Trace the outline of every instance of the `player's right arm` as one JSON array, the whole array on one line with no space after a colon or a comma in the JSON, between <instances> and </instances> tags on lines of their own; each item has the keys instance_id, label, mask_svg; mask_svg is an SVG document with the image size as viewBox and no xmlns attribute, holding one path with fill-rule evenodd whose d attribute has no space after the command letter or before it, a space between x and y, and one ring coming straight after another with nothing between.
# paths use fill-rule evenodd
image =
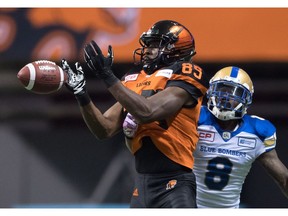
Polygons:
<instances>
[{"instance_id":1,"label":"player's right arm","mask_svg":"<svg viewBox=\"0 0 288 216\"><path fill-rule=\"evenodd\" d=\"M259 137L262 137L265 150L262 154L258 156L257 160L264 168L267 172L281 189L285 196L288 198L288 170L287 168L281 161L278 157L277 153L275 149L276 145L276 129L274 125L269 121L264 119L257 116L252 116L251 120L254 122L255 128Z\"/></svg>"},{"instance_id":2,"label":"player's right arm","mask_svg":"<svg viewBox=\"0 0 288 216\"><path fill-rule=\"evenodd\" d=\"M82 116L86 124L92 133L99 139L103 139L108 138L114 135L122 129L122 106L117 102L103 114L94 104L91 100L85 86L86 86L86 82L84 74L82 68L78 62L76 64L76 69L74 72L69 65L66 60L63 59L61 62L61 66L63 70L67 73L68 79L66 84L65 84L68 89L74 94L78 102Z\"/></svg>"},{"instance_id":3,"label":"player's right arm","mask_svg":"<svg viewBox=\"0 0 288 216\"><path fill-rule=\"evenodd\" d=\"M117 133L122 129L122 106L118 102L116 103L103 114L101 112L94 104L91 100L88 105L84 106L80 106L80 110L83 118L86 124L92 133L99 139L103 139L111 137Z\"/></svg>"}]
</instances>

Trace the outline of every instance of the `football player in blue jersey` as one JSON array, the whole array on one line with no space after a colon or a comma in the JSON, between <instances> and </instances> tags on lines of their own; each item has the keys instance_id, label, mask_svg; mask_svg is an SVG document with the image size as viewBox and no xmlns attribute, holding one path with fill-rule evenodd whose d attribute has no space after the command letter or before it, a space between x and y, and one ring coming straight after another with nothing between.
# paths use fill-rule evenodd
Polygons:
<instances>
[{"instance_id":1,"label":"football player in blue jersey","mask_svg":"<svg viewBox=\"0 0 288 216\"><path fill-rule=\"evenodd\" d=\"M273 124L267 120L259 117L246 114L247 109L252 102L252 96L254 91L252 82L248 74L243 70L237 67L225 67L216 73L211 80L207 94L208 100L207 106L202 106L198 126L199 140L194 155L195 159L193 169L196 175L197 185L197 204L198 208L239 208L240 199L240 195L244 181L250 169L252 164L255 160L259 161L280 187L286 197L288 198L288 171L284 164L280 161L275 150L276 142L276 130ZM133 119L126 117L124 124L124 133L134 134L137 129L137 125Z\"/></svg>"},{"instance_id":2,"label":"football player in blue jersey","mask_svg":"<svg viewBox=\"0 0 288 216\"><path fill-rule=\"evenodd\" d=\"M237 67L230 66L219 70L210 81L209 88L207 92L208 101L207 106L202 106L198 126L199 139L196 150L194 153L195 161L194 166L197 182L197 204L198 208L239 208L240 199L240 195L244 181L254 161L258 160L279 186L288 199L288 171L284 164L280 161L275 150L276 142L276 130L274 126L271 122L260 117L246 114L247 109L252 102L252 96L254 91L252 82L248 74L243 70Z\"/></svg>"}]
</instances>

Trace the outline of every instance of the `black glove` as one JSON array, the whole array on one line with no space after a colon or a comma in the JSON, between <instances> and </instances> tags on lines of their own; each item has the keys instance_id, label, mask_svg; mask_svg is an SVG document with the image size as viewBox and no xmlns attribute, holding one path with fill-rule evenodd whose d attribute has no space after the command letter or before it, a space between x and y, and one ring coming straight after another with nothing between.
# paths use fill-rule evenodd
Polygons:
<instances>
[{"instance_id":1,"label":"black glove","mask_svg":"<svg viewBox=\"0 0 288 216\"><path fill-rule=\"evenodd\" d=\"M104 57L101 50L94 40L93 42L93 39L90 43L85 46L84 51L84 58L87 64L96 76L104 81L108 88L113 85L118 81L119 81L117 77L113 74L113 72L111 68L113 63L114 56L113 52L112 47L110 44L108 47L108 53L107 57Z\"/></svg>"},{"instance_id":2,"label":"black glove","mask_svg":"<svg viewBox=\"0 0 288 216\"><path fill-rule=\"evenodd\" d=\"M65 84L65 85L75 96L81 106L85 106L86 105L90 102L90 98L86 90L86 82L85 78L84 73L81 66L77 61L75 64L76 72L73 71L66 60L62 58L61 62L61 66L64 71L67 75L68 78Z\"/></svg>"}]
</instances>

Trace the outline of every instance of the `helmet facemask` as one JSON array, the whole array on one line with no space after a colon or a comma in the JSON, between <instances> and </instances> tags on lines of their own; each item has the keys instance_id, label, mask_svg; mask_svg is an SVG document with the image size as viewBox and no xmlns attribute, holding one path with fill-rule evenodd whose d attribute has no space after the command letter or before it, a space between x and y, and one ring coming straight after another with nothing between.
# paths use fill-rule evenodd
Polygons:
<instances>
[{"instance_id":1,"label":"helmet facemask","mask_svg":"<svg viewBox=\"0 0 288 216\"><path fill-rule=\"evenodd\" d=\"M211 83L207 93L208 102L207 104L209 109L211 113L219 119L224 121L234 119L241 119L246 113L249 106L252 102L252 95L250 91L245 87L241 84L232 81L220 80L219 81L215 81Z\"/></svg>"}]
</instances>

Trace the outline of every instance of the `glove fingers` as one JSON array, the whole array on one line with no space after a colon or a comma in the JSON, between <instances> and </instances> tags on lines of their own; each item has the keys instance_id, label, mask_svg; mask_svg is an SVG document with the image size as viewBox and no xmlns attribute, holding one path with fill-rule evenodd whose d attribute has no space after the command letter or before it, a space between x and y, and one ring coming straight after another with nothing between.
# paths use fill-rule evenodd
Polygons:
<instances>
[{"instance_id":1,"label":"glove fingers","mask_svg":"<svg viewBox=\"0 0 288 216\"><path fill-rule=\"evenodd\" d=\"M94 49L91 44L87 44L84 49L84 53L85 61L89 60L94 57L98 56L97 55L96 51Z\"/></svg>"},{"instance_id":2,"label":"glove fingers","mask_svg":"<svg viewBox=\"0 0 288 216\"><path fill-rule=\"evenodd\" d=\"M61 62L61 67L68 76L68 79L72 79L70 78L75 74L73 70L71 68L68 63L65 59L62 59Z\"/></svg>"},{"instance_id":3,"label":"glove fingers","mask_svg":"<svg viewBox=\"0 0 288 216\"><path fill-rule=\"evenodd\" d=\"M96 55L96 54L90 44L89 44L85 46L84 51L84 57L85 61L90 69L93 71L94 70L96 70L93 64L92 60L95 59Z\"/></svg>"},{"instance_id":4,"label":"glove fingers","mask_svg":"<svg viewBox=\"0 0 288 216\"><path fill-rule=\"evenodd\" d=\"M65 59L62 59L61 62L61 66L63 70L68 70L70 67L68 63Z\"/></svg>"},{"instance_id":5,"label":"glove fingers","mask_svg":"<svg viewBox=\"0 0 288 216\"><path fill-rule=\"evenodd\" d=\"M109 45L108 48L108 57L113 58L114 58L114 53L111 45Z\"/></svg>"},{"instance_id":6,"label":"glove fingers","mask_svg":"<svg viewBox=\"0 0 288 216\"><path fill-rule=\"evenodd\" d=\"M79 74L83 74L84 73L82 67L79 62L76 62L75 65L76 70L78 73Z\"/></svg>"},{"instance_id":7,"label":"glove fingers","mask_svg":"<svg viewBox=\"0 0 288 216\"><path fill-rule=\"evenodd\" d=\"M76 62L75 65L76 70L73 71L66 60L62 58L61 62L61 66L65 73L67 74L68 78L66 82L64 83L66 87L76 95L82 92L85 92L85 85L86 83L83 70L82 71L82 67L79 62Z\"/></svg>"},{"instance_id":8,"label":"glove fingers","mask_svg":"<svg viewBox=\"0 0 288 216\"><path fill-rule=\"evenodd\" d=\"M90 43L96 53L96 54L101 55L102 55L102 51L101 50L97 44L93 39Z\"/></svg>"},{"instance_id":9,"label":"glove fingers","mask_svg":"<svg viewBox=\"0 0 288 216\"><path fill-rule=\"evenodd\" d=\"M112 66L114 59L114 53L111 45L109 45L108 48L108 52L107 59L110 60L106 62L109 64L107 65Z\"/></svg>"},{"instance_id":10,"label":"glove fingers","mask_svg":"<svg viewBox=\"0 0 288 216\"><path fill-rule=\"evenodd\" d=\"M86 50L86 46L84 49L84 58L85 62L88 62L90 60L89 55L88 57Z\"/></svg>"},{"instance_id":11,"label":"glove fingers","mask_svg":"<svg viewBox=\"0 0 288 216\"><path fill-rule=\"evenodd\" d=\"M97 59L98 53L97 55L96 51L91 44L92 43L88 44L87 44L84 49L84 58L88 66L92 71L96 70L95 66L93 65L96 63L94 63Z\"/></svg>"}]
</instances>

